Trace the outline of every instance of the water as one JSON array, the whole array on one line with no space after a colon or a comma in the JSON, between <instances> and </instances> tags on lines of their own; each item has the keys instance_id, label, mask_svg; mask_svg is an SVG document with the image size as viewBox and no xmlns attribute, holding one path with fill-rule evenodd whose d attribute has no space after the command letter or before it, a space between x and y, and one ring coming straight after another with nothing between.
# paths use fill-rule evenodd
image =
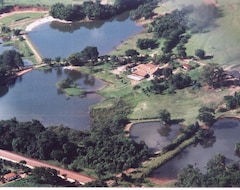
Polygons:
<instances>
[{"instance_id":1,"label":"water","mask_svg":"<svg viewBox=\"0 0 240 190\"><path fill-rule=\"evenodd\" d=\"M4 46L3 43L4 43L2 39L0 37L0 54L1 54L6 50L14 50L16 49L12 46Z\"/></svg>"},{"instance_id":2,"label":"water","mask_svg":"<svg viewBox=\"0 0 240 190\"><path fill-rule=\"evenodd\" d=\"M57 90L56 83L62 79L69 77L76 81L80 87L92 91L94 91L105 85L103 82L89 75L75 71L65 70L60 68L56 69L52 69L47 71L42 71L34 70L18 78L15 82L11 83L7 86L0 86L0 120L10 119L15 117L20 121L29 121L33 119L36 119L42 122L45 126L62 125L81 130L89 128L90 124L89 107L100 102L103 98L96 93L90 94L83 98L77 97L66 97L66 95L61 93Z\"/></svg>"},{"instance_id":3,"label":"water","mask_svg":"<svg viewBox=\"0 0 240 190\"><path fill-rule=\"evenodd\" d=\"M143 27L135 24L134 21L130 20L126 14L122 15L106 21L95 21L87 23L74 23L70 24L55 22L51 22L43 24L37 27L31 32L28 35L31 40L35 45L43 57L54 58L58 56L63 57L67 57L73 53L82 51L86 46L93 46L97 47L100 55L106 55L128 38L132 35L136 34L143 30Z\"/></svg>"},{"instance_id":4,"label":"water","mask_svg":"<svg viewBox=\"0 0 240 190\"><path fill-rule=\"evenodd\" d=\"M202 145L198 144L199 145L192 145L183 150L181 153L153 172L150 176L159 179L177 179L177 173L183 168L190 164L197 166L202 172L207 172L205 167L208 161L214 157L218 153L222 154L226 156L228 161L232 160L233 161L240 161L240 158L234 155L234 147L236 142L240 142L239 136L240 132L240 120L226 118L218 121L213 125L214 133L215 138L212 139Z\"/></svg>"},{"instance_id":5,"label":"water","mask_svg":"<svg viewBox=\"0 0 240 190\"><path fill-rule=\"evenodd\" d=\"M131 127L130 136L133 139L138 143L141 141L144 141L150 150L156 151L160 150L165 146L169 144L179 133L179 128L180 130L181 126L176 124L169 126L165 126L160 122L143 122L145 123L141 123L135 124Z\"/></svg>"}]
</instances>

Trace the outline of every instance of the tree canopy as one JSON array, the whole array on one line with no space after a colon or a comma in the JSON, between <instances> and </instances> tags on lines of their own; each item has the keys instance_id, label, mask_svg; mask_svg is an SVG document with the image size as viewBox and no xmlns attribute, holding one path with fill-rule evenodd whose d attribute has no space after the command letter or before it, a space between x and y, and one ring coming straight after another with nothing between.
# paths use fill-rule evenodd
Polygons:
<instances>
[{"instance_id":1,"label":"tree canopy","mask_svg":"<svg viewBox=\"0 0 240 190\"><path fill-rule=\"evenodd\" d=\"M240 185L240 180L239 182L240 174L240 168L239 163L231 162L230 163L225 160L227 159L224 155L220 154L218 154L210 160L208 162L206 166L206 173L202 173L198 168L193 166L194 165L189 165L180 171L178 175L178 180L176 184L174 185L177 187L239 187Z\"/></svg>"},{"instance_id":2,"label":"tree canopy","mask_svg":"<svg viewBox=\"0 0 240 190\"><path fill-rule=\"evenodd\" d=\"M21 56L20 53L15 50L5 50L0 56L0 78L3 78L12 73L14 69L18 69L25 65L24 64Z\"/></svg>"}]
</instances>

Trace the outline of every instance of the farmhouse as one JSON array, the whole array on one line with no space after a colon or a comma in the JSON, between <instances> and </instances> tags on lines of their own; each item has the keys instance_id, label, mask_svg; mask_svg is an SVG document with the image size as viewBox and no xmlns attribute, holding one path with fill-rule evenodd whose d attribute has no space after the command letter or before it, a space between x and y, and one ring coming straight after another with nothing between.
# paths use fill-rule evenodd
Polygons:
<instances>
[{"instance_id":1,"label":"farmhouse","mask_svg":"<svg viewBox=\"0 0 240 190\"><path fill-rule=\"evenodd\" d=\"M147 78L154 75L159 69L158 66L156 66L150 63L146 63L148 64L140 64L136 66L131 69L132 74L127 76L129 77L128 78L135 80L141 80L145 78Z\"/></svg>"},{"instance_id":2,"label":"farmhouse","mask_svg":"<svg viewBox=\"0 0 240 190\"><path fill-rule=\"evenodd\" d=\"M18 178L18 177L17 173L13 172L6 174L3 176L4 180L8 182L14 180Z\"/></svg>"},{"instance_id":3,"label":"farmhouse","mask_svg":"<svg viewBox=\"0 0 240 190\"><path fill-rule=\"evenodd\" d=\"M192 69L192 66L186 63L184 65L183 63L183 68L188 71Z\"/></svg>"}]
</instances>

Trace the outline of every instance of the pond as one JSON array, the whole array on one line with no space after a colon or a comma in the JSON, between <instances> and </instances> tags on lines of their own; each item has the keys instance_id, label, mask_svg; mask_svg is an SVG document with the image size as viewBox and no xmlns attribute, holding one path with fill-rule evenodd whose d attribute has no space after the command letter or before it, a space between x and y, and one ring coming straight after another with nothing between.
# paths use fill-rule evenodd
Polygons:
<instances>
[{"instance_id":1,"label":"pond","mask_svg":"<svg viewBox=\"0 0 240 190\"><path fill-rule=\"evenodd\" d=\"M59 93L56 87L56 83L62 79L68 77L73 78L82 87L89 91L93 91L104 86L104 82L86 74L74 71L64 70L60 68L43 72L35 70L28 73L5 86L0 86L0 120L15 118L20 121L28 121L34 119L41 121L45 126L58 125L63 125L80 130L89 128L90 122L89 107L102 101L103 97L95 93L87 94L86 98L74 97L68 98L63 94ZM138 26L135 22L130 20L128 14L123 14L119 16L105 21L97 21L86 23L74 23L70 24L55 22L51 22L43 24L35 28L28 35L30 39L43 57L50 58L62 57L67 57L72 53L79 52L87 46L96 46L101 56L108 53L125 40L131 36L143 30L143 26ZM14 47L4 47L0 43L0 53L7 49L11 49ZM29 66L32 63L28 60L24 60L25 65Z\"/></svg>"},{"instance_id":2,"label":"pond","mask_svg":"<svg viewBox=\"0 0 240 190\"><path fill-rule=\"evenodd\" d=\"M150 150L156 151L160 150L165 146L169 144L174 138L176 138L180 131L181 126L176 124L170 125L172 126L167 126L163 125L160 121L156 122L145 122L134 124L131 128L130 133L130 137L136 141L138 143L142 141L144 141Z\"/></svg>"},{"instance_id":3,"label":"pond","mask_svg":"<svg viewBox=\"0 0 240 190\"><path fill-rule=\"evenodd\" d=\"M240 158L234 155L234 147L236 142L240 142L239 133L240 135L240 121L236 119L225 118L217 121L213 126L214 134L214 138L210 139L202 144L192 145L183 150L180 154L175 157L156 170L151 174L151 177L159 179L177 179L177 174L181 169L185 167L189 164L195 165L203 172L205 172L205 167L207 162L214 157L218 153L222 154L226 156L228 161L232 160L235 161L240 161Z\"/></svg>"},{"instance_id":4,"label":"pond","mask_svg":"<svg viewBox=\"0 0 240 190\"><path fill-rule=\"evenodd\" d=\"M0 54L1 54L6 50L14 50L16 49L12 46L5 46L3 45L4 43L2 39L0 37Z\"/></svg>"},{"instance_id":5,"label":"pond","mask_svg":"<svg viewBox=\"0 0 240 190\"><path fill-rule=\"evenodd\" d=\"M10 119L15 117L20 121L29 121L33 119L36 119L42 122L45 126L62 125L81 130L89 128L90 124L89 107L102 101L103 97L95 93L87 94L87 96L83 98L77 97L72 97L68 98L65 94L60 93L57 89L56 84L60 80L68 77L72 79L81 87L90 91L95 91L105 85L103 82L89 75L77 71L65 70L61 68L57 68L44 71L34 70L26 74L5 86L0 86L0 120Z\"/></svg>"},{"instance_id":6,"label":"pond","mask_svg":"<svg viewBox=\"0 0 240 190\"><path fill-rule=\"evenodd\" d=\"M82 51L86 46L93 46L97 47L100 55L106 55L128 38L132 35L136 34L143 30L143 27L138 25L133 21L128 18L128 14L124 14L105 21L94 21L87 23L74 23L70 24L57 22L55 21L46 23L41 25L37 27L31 32L28 35L30 39L37 48L41 55L46 58L55 58L59 56L65 58L73 53Z\"/></svg>"}]
</instances>

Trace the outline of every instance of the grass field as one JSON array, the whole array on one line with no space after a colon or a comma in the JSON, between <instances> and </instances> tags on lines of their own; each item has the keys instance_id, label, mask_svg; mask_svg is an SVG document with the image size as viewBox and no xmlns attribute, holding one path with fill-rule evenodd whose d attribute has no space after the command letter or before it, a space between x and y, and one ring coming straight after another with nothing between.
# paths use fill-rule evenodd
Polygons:
<instances>
[{"instance_id":1,"label":"grass field","mask_svg":"<svg viewBox=\"0 0 240 190\"><path fill-rule=\"evenodd\" d=\"M240 12L239 10L240 6L240 2L237 0L233 0L229 1L225 0L219 0L217 1L220 5L221 10L222 9L224 13L223 17L216 20L216 26L209 31L205 33L197 34L193 35L186 47L187 47L187 53L193 55L196 48L200 48L205 50L207 54L211 54L214 55L214 59L210 61L220 64L225 67L236 67L240 68L239 62L240 56L239 51L240 53L240 45L239 47L240 41Z\"/></svg>"},{"instance_id":2,"label":"grass field","mask_svg":"<svg viewBox=\"0 0 240 190\"><path fill-rule=\"evenodd\" d=\"M6 17L0 18L0 23L9 27L17 29L25 29L26 26L35 20L40 18L47 14L47 12L30 12L24 13L18 13L10 15Z\"/></svg>"},{"instance_id":3,"label":"grass field","mask_svg":"<svg viewBox=\"0 0 240 190\"><path fill-rule=\"evenodd\" d=\"M85 1L88 1L86 0L40 0L36 1L30 0L4 0L4 5L45 5L50 6L56 3L71 4L81 4ZM111 4L113 4L115 0L108 0L107 2Z\"/></svg>"}]
</instances>

